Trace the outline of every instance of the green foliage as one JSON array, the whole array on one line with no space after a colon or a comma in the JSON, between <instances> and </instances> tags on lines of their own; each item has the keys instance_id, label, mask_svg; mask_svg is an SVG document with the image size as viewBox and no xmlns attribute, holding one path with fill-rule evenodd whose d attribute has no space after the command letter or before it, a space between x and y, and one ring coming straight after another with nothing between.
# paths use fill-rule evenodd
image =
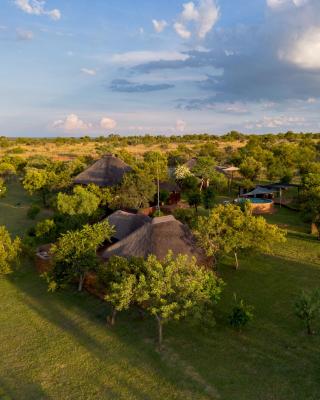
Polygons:
<instances>
[{"instance_id":1,"label":"green foliage","mask_svg":"<svg viewBox=\"0 0 320 400\"><path fill-rule=\"evenodd\" d=\"M175 177L177 181L181 181L188 177L192 176L193 175L190 170L186 165L178 165L175 170Z\"/></svg>"},{"instance_id":2,"label":"green foliage","mask_svg":"<svg viewBox=\"0 0 320 400\"><path fill-rule=\"evenodd\" d=\"M312 324L314 320L320 316L320 289L315 289L317 290L307 292L303 291L300 296L297 300L295 304L295 314L298 318L302 320L306 327L308 335L310 335L313 333Z\"/></svg>"},{"instance_id":3,"label":"green foliage","mask_svg":"<svg viewBox=\"0 0 320 400\"><path fill-rule=\"evenodd\" d=\"M317 226L319 233L320 238L320 174L310 173L303 177L303 189L301 195L301 199L300 199L302 207L302 211L304 212L305 216L309 217L311 221Z\"/></svg>"},{"instance_id":4,"label":"green foliage","mask_svg":"<svg viewBox=\"0 0 320 400\"><path fill-rule=\"evenodd\" d=\"M197 211L198 206L201 204L202 200L201 194L198 189L197 191L192 191L188 192L187 197L188 202L191 207L195 207L196 211Z\"/></svg>"},{"instance_id":5,"label":"green foliage","mask_svg":"<svg viewBox=\"0 0 320 400\"><path fill-rule=\"evenodd\" d=\"M235 294L234 297L235 305L231 313L228 318L230 325L234 328L240 331L253 319L254 315L253 313L254 307L251 306L246 304L243 299L237 300L237 296Z\"/></svg>"},{"instance_id":6,"label":"green foliage","mask_svg":"<svg viewBox=\"0 0 320 400\"><path fill-rule=\"evenodd\" d=\"M168 200L170 196L170 192L167 190L160 190L159 197L160 203L167 203Z\"/></svg>"},{"instance_id":7,"label":"green foliage","mask_svg":"<svg viewBox=\"0 0 320 400\"><path fill-rule=\"evenodd\" d=\"M97 267L98 262L96 254L97 248L112 237L113 229L109 224L107 220L91 226L86 224L81 230L70 231L62 235L57 242L52 248L52 253L54 256L54 262L53 281L58 281L58 283L65 281L69 281L74 278L78 279L79 283L78 289L81 291L86 274L88 271Z\"/></svg>"},{"instance_id":8,"label":"green foliage","mask_svg":"<svg viewBox=\"0 0 320 400\"><path fill-rule=\"evenodd\" d=\"M40 212L41 211L40 207L34 204L30 206L27 213L28 218L30 218L32 220L36 219L36 218Z\"/></svg>"},{"instance_id":9,"label":"green foliage","mask_svg":"<svg viewBox=\"0 0 320 400\"><path fill-rule=\"evenodd\" d=\"M15 165L7 161L3 161L3 159L0 163L0 175L1 177L6 178L12 175L15 175L17 171Z\"/></svg>"},{"instance_id":10,"label":"green foliage","mask_svg":"<svg viewBox=\"0 0 320 400\"><path fill-rule=\"evenodd\" d=\"M153 179L148 175L141 172L133 172L125 175L122 182L121 186L117 189L115 194L110 204L112 208L132 208L136 209L146 207L152 202L156 193L156 186Z\"/></svg>"},{"instance_id":11,"label":"green foliage","mask_svg":"<svg viewBox=\"0 0 320 400\"><path fill-rule=\"evenodd\" d=\"M54 220L50 219L46 219L38 223L35 228L35 234L37 238L43 238L48 237L55 231L56 227Z\"/></svg>"},{"instance_id":12,"label":"green foliage","mask_svg":"<svg viewBox=\"0 0 320 400\"><path fill-rule=\"evenodd\" d=\"M262 171L263 166L261 162L252 157L247 157L241 162L240 167L240 173L246 178L252 181L258 178L258 177Z\"/></svg>"},{"instance_id":13,"label":"green foliage","mask_svg":"<svg viewBox=\"0 0 320 400\"><path fill-rule=\"evenodd\" d=\"M89 216L94 214L98 208L100 203L100 199L92 190L85 188L81 186L76 186L73 190L73 195L68 195L63 193L59 193L57 197L57 208L60 213L65 214L72 215L70 216L83 214Z\"/></svg>"},{"instance_id":14,"label":"green foliage","mask_svg":"<svg viewBox=\"0 0 320 400\"><path fill-rule=\"evenodd\" d=\"M246 250L265 252L270 253L274 244L278 242L285 242L285 231L274 225L268 224L263 217L256 217L252 215L247 208L243 212L238 205L229 204L227 205L220 205L212 209L208 217L200 217L197 226L195 233L198 239L199 243L205 250L208 256L212 256L217 259L223 254L234 254L236 263L235 265L238 269L238 260L237 253Z\"/></svg>"},{"instance_id":15,"label":"green foliage","mask_svg":"<svg viewBox=\"0 0 320 400\"><path fill-rule=\"evenodd\" d=\"M214 276L212 272L204 268L198 266L195 259L190 260L186 255L178 255L175 259L170 252L163 261L157 260L155 256L150 255L145 263L145 279L140 280L137 288L138 296L138 301L143 302L147 311L158 321L159 345L161 348L162 342L162 334L163 324L171 320L178 321L190 315L196 318L202 318L206 309L205 317L211 319L212 315L209 311L212 305L216 303L219 299L221 294L222 282Z\"/></svg>"},{"instance_id":16,"label":"green foliage","mask_svg":"<svg viewBox=\"0 0 320 400\"><path fill-rule=\"evenodd\" d=\"M1 177L0 180L0 198L4 197L7 191L7 189L4 181Z\"/></svg>"},{"instance_id":17,"label":"green foliage","mask_svg":"<svg viewBox=\"0 0 320 400\"><path fill-rule=\"evenodd\" d=\"M12 272L12 265L17 262L19 255L21 251L21 241L18 237L12 240L9 233L5 227L6 226L0 226L0 276L8 274Z\"/></svg>"},{"instance_id":18,"label":"green foliage","mask_svg":"<svg viewBox=\"0 0 320 400\"><path fill-rule=\"evenodd\" d=\"M202 193L202 198L204 206L206 209L210 209L214 206L215 202L215 189L211 186L207 187Z\"/></svg>"}]
</instances>

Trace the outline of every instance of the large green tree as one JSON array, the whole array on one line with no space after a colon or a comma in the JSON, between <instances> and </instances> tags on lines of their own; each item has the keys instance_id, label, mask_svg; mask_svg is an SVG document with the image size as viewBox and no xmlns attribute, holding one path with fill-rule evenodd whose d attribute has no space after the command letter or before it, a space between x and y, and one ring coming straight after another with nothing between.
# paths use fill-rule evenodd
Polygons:
<instances>
[{"instance_id":1,"label":"large green tree","mask_svg":"<svg viewBox=\"0 0 320 400\"><path fill-rule=\"evenodd\" d=\"M143 304L144 308L156 319L158 327L158 340L159 346L161 349L163 338L163 325L172 320L178 321L190 315L194 317L203 317L204 311L208 311L212 305L219 300L223 282L216 278L213 272L197 265L195 259L190 260L186 255L179 255L176 257L170 252L165 259L161 261L151 254L145 262L145 279L140 279L137 288L137 301ZM206 316L212 318L212 314L208 312Z\"/></svg>"},{"instance_id":2,"label":"large green tree","mask_svg":"<svg viewBox=\"0 0 320 400\"><path fill-rule=\"evenodd\" d=\"M92 225L85 225L82 229L68 232L62 235L58 240L56 244L52 247L52 251L54 258L53 282L69 281L73 279L78 279L78 290L82 291L84 281L89 270L95 269L98 265L98 261L96 253L99 246L111 239L113 233L113 229L106 219L105 221Z\"/></svg>"},{"instance_id":3,"label":"large green tree","mask_svg":"<svg viewBox=\"0 0 320 400\"><path fill-rule=\"evenodd\" d=\"M76 186L73 190L73 194L71 195L65 194L60 192L57 197L57 208L59 212L63 214L67 214L72 216L77 215L86 215L90 216L94 214L98 208L100 203L100 199L97 194L81 186Z\"/></svg>"},{"instance_id":4,"label":"large green tree","mask_svg":"<svg viewBox=\"0 0 320 400\"><path fill-rule=\"evenodd\" d=\"M21 240L18 238L12 239L8 231L4 226L0 226L0 276L3 275L8 274L12 272L12 266L18 259L21 249Z\"/></svg>"},{"instance_id":5,"label":"large green tree","mask_svg":"<svg viewBox=\"0 0 320 400\"><path fill-rule=\"evenodd\" d=\"M318 231L318 237L320 241L320 174L309 173L303 177L303 186L301 195L301 199L302 209L307 218L309 218L316 227Z\"/></svg>"},{"instance_id":6,"label":"large green tree","mask_svg":"<svg viewBox=\"0 0 320 400\"><path fill-rule=\"evenodd\" d=\"M272 224L268 224L264 217L256 217L251 214L249 207L247 207L243 210L237 205L230 204L228 205L220 205L212 209L208 217L200 217L198 221L195 233L198 239L199 243L205 250L208 256L212 256L217 260L224 254L233 254L235 259L235 268L239 269L238 253L250 250L250 251L271 252L274 243L285 241L285 231Z\"/></svg>"}]
</instances>

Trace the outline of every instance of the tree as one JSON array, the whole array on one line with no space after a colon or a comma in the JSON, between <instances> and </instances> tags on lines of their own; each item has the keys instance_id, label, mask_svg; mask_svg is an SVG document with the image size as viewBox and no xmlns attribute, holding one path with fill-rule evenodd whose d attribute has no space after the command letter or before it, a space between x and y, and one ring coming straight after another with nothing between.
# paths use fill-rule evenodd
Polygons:
<instances>
[{"instance_id":1,"label":"tree","mask_svg":"<svg viewBox=\"0 0 320 400\"><path fill-rule=\"evenodd\" d=\"M201 185L200 189L201 191L203 187L208 187L210 183L211 177L216 174L216 169L215 171L216 164L215 160L213 158L209 157L199 157L197 158L197 162L196 164L192 169L193 174L201 178Z\"/></svg>"},{"instance_id":2,"label":"tree","mask_svg":"<svg viewBox=\"0 0 320 400\"><path fill-rule=\"evenodd\" d=\"M6 192L7 192L7 188L6 188L4 180L1 177L0 180L0 198L5 196Z\"/></svg>"},{"instance_id":3,"label":"tree","mask_svg":"<svg viewBox=\"0 0 320 400\"><path fill-rule=\"evenodd\" d=\"M140 295L137 299L156 320L158 325L158 341L160 349L163 341L163 325L171 320L178 321L190 315L197 317L203 317L203 311L219 300L223 282L216 278L213 272L197 265L195 259L190 260L186 255L178 255L175 259L171 251L164 260L160 262L155 256L150 255L145 263L145 279L140 280L137 290Z\"/></svg>"},{"instance_id":4,"label":"tree","mask_svg":"<svg viewBox=\"0 0 320 400\"><path fill-rule=\"evenodd\" d=\"M21 251L21 241L18 237L12 240L9 233L4 226L0 226L0 276L8 274L12 272L12 264L17 262L19 255Z\"/></svg>"},{"instance_id":5,"label":"tree","mask_svg":"<svg viewBox=\"0 0 320 400\"><path fill-rule=\"evenodd\" d=\"M247 157L241 162L240 167L240 173L246 178L252 181L258 178L258 177L262 170L263 166L263 164L259 161L252 157Z\"/></svg>"},{"instance_id":6,"label":"tree","mask_svg":"<svg viewBox=\"0 0 320 400\"><path fill-rule=\"evenodd\" d=\"M1 161L3 162L0 162L0 176L5 179L7 179L11 176L16 174L16 170L15 166L11 163L5 161Z\"/></svg>"},{"instance_id":7,"label":"tree","mask_svg":"<svg viewBox=\"0 0 320 400\"><path fill-rule=\"evenodd\" d=\"M125 175L122 183L116 191L115 195L110 203L113 208L132 208L136 209L149 206L150 202L152 202L156 193L156 186L153 179L149 176L145 174L141 173L132 172Z\"/></svg>"},{"instance_id":8,"label":"tree","mask_svg":"<svg viewBox=\"0 0 320 400\"><path fill-rule=\"evenodd\" d=\"M215 191L213 187L211 186L208 187L208 188L203 191L203 195L202 195L204 207L207 209L211 209L214 206L215 202Z\"/></svg>"},{"instance_id":9,"label":"tree","mask_svg":"<svg viewBox=\"0 0 320 400\"><path fill-rule=\"evenodd\" d=\"M320 290L316 288L316 290L308 292L303 291L298 299L295 304L295 315L305 323L307 329L307 333L311 335L313 334L312 323L320 314Z\"/></svg>"},{"instance_id":10,"label":"tree","mask_svg":"<svg viewBox=\"0 0 320 400\"><path fill-rule=\"evenodd\" d=\"M216 260L223 254L233 254L235 259L235 268L239 269L238 253L248 250L254 250L264 252L271 252L275 242L285 242L285 231L272 224L268 224L263 217L254 217L246 206L244 211L238 205L229 204L227 205L220 205L212 209L208 217L200 217L198 221L195 233L198 239L200 245L204 248L208 256L213 256Z\"/></svg>"},{"instance_id":11,"label":"tree","mask_svg":"<svg viewBox=\"0 0 320 400\"><path fill-rule=\"evenodd\" d=\"M188 202L191 207L195 207L196 212L198 211L198 207L201 203L202 199L201 194L199 191L191 191L193 192L188 192L187 196Z\"/></svg>"},{"instance_id":12,"label":"tree","mask_svg":"<svg viewBox=\"0 0 320 400\"><path fill-rule=\"evenodd\" d=\"M52 248L53 259L54 263L53 277L53 281L59 283L59 281L69 281L75 278L78 279L78 290L82 292L83 283L88 271L96 268L98 263L96 252L99 246L100 246L106 241L111 239L113 233L113 229L109 224L107 220L93 225L85 225L82 229L74 231L70 231L62 235L57 242Z\"/></svg>"},{"instance_id":13,"label":"tree","mask_svg":"<svg viewBox=\"0 0 320 400\"><path fill-rule=\"evenodd\" d=\"M112 311L111 315L108 319L112 327L115 323L116 314L121 311L126 310L139 298L141 302L142 298L140 294L138 295L137 289L141 286L141 279L143 279L144 265L144 260L136 258L127 259L122 257L114 256L108 260L107 264L100 266L98 274L100 284L102 285L106 294L104 298L112 307Z\"/></svg>"},{"instance_id":14,"label":"tree","mask_svg":"<svg viewBox=\"0 0 320 400\"><path fill-rule=\"evenodd\" d=\"M254 308L251 306L246 304L242 298L239 302L236 297L238 296L234 295L235 305L229 317L229 322L232 327L240 331L246 325L253 319L253 312Z\"/></svg>"},{"instance_id":15,"label":"tree","mask_svg":"<svg viewBox=\"0 0 320 400\"><path fill-rule=\"evenodd\" d=\"M175 178L178 182L183 180L188 177L193 175L190 170L186 165L179 165L175 170Z\"/></svg>"},{"instance_id":16,"label":"tree","mask_svg":"<svg viewBox=\"0 0 320 400\"><path fill-rule=\"evenodd\" d=\"M92 216L98 208L100 203L100 198L94 193L86 188L80 186L76 186L73 190L73 195L68 195L63 193L59 193L57 197L57 208L59 212L63 214L74 215L85 215Z\"/></svg>"},{"instance_id":17,"label":"tree","mask_svg":"<svg viewBox=\"0 0 320 400\"><path fill-rule=\"evenodd\" d=\"M304 213L311 221L317 228L318 232L318 238L320 241L320 174L310 173L303 177L303 186L301 195L301 199L302 209Z\"/></svg>"}]
</instances>

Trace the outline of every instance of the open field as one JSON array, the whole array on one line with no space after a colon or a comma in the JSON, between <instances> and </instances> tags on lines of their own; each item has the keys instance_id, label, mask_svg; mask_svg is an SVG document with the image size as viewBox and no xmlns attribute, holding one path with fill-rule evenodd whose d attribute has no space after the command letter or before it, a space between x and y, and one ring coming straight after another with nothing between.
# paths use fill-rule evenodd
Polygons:
<instances>
[{"instance_id":1,"label":"open field","mask_svg":"<svg viewBox=\"0 0 320 400\"><path fill-rule=\"evenodd\" d=\"M318 400L320 391L320 335L308 337L300 323L293 315L293 304L300 290L319 286L320 270L320 245L313 237L303 232L305 228L294 213L282 210L270 217L274 223L286 224L290 231L289 241L275 250L275 256L257 256L243 257L240 262L240 270L236 272L231 268L232 260L225 259L218 270L227 284L217 311L217 325L207 329L185 323L168 325L165 329L165 348L161 355L155 349L156 326L153 320L141 320L133 313L122 313L115 328L108 328L105 321L108 310L106 305L89 295L68 291L51 294L47 292L45 282L38 277L32 265L25 262L18 273L0 281L0 342L0 399L30 400L47 399L156 399L289 400ZM13 233L20 233L29 222L20 208L11 213L6 211L17 203L28 204L33 200L17 187L10 188L8 197L0 202L0 223L5 223ZM228 326L227 318L232 306L234 292L255 307L255 319L243 333L236 333Z\"/></svg>"},{"instance_id":2,"label":"open field","mask_svg":"<svg viewBox=\"0 0 320 400\"><path fill-rule=\"evenodd\" d=\"M0 148L0 158L5 155L16 155L25 159L35 155L44 156L48 157L54 160L68 161L81 156L91 156L96 159L102 155L100 149L105 147L105 143L93 142L78 142L70 144L66 143L58 144L56 143L46 142L28 145L24 144L13 144L11 148ZM124 150L134 156L140 156L149 151L165 151L167 152L176 150L179 144L177 143L169 143L164 145L158 144L145 145L143 144L130 145L115 147L113 151L116 153ZM229 146L235 149L244 146L245 142L236 141L232 142L216 142L217 147L222 148ZM185 145L191 150L207 143L204 141L195 141L197 142L183 143ZM15 154L15 152L18 147L19 152Z\"/></svg>"}]
</instances>

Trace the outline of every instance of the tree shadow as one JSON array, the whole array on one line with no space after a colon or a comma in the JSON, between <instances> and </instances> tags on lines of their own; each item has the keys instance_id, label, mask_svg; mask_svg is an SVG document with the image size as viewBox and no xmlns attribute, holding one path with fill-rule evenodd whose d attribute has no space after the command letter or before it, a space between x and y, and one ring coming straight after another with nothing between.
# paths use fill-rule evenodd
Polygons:
<instances>
[{"instance_id":1,"label":"tree shadow","mask_svg":"<svg viewBox=\"0 0 320 400\"><path fill-rule=\"evenodd\" d=\"M130 393L133 398L140 399L161 399L160 393L150 397L150 389L141 385L141 372L136 371L141 368L150 372L151 376L156 376L157 380L167 382L169 386L175 387L181 393L186 394L180 398L187 398L190 393L190 399L207 398L205 390L203 386L186 375L183 366L175 365L173 369L155 350L154 343L146 340L150 335L150 327L152 323L152 338L157 329L153 329L153 321L143 321L144 328L138 319L130 313L125 313L121 315L117 325L112 329L106 325L106 317L108 309L105 303L86 293L80 294L71 290L52 294L47 292L46 285L35 272L28 270L16 274L8 279L23 293L23 302L43 319L70 335L77 344L88 351L101 363L105 363L112 352L112 337L123 343L124 349L124 363L131 371L131 379L128 380L126 374L117 369L116 376L114 371L105 370L118 382L118 386ZM120 399L125 399L122 392L102 381L101 388L106 394L105 398ZM88 328L89 324L95 324L106 330L105 338L99 335L93 336ZM151 377L147 376L142 379L148 379Z\"/></svg>"}]
</instances>

